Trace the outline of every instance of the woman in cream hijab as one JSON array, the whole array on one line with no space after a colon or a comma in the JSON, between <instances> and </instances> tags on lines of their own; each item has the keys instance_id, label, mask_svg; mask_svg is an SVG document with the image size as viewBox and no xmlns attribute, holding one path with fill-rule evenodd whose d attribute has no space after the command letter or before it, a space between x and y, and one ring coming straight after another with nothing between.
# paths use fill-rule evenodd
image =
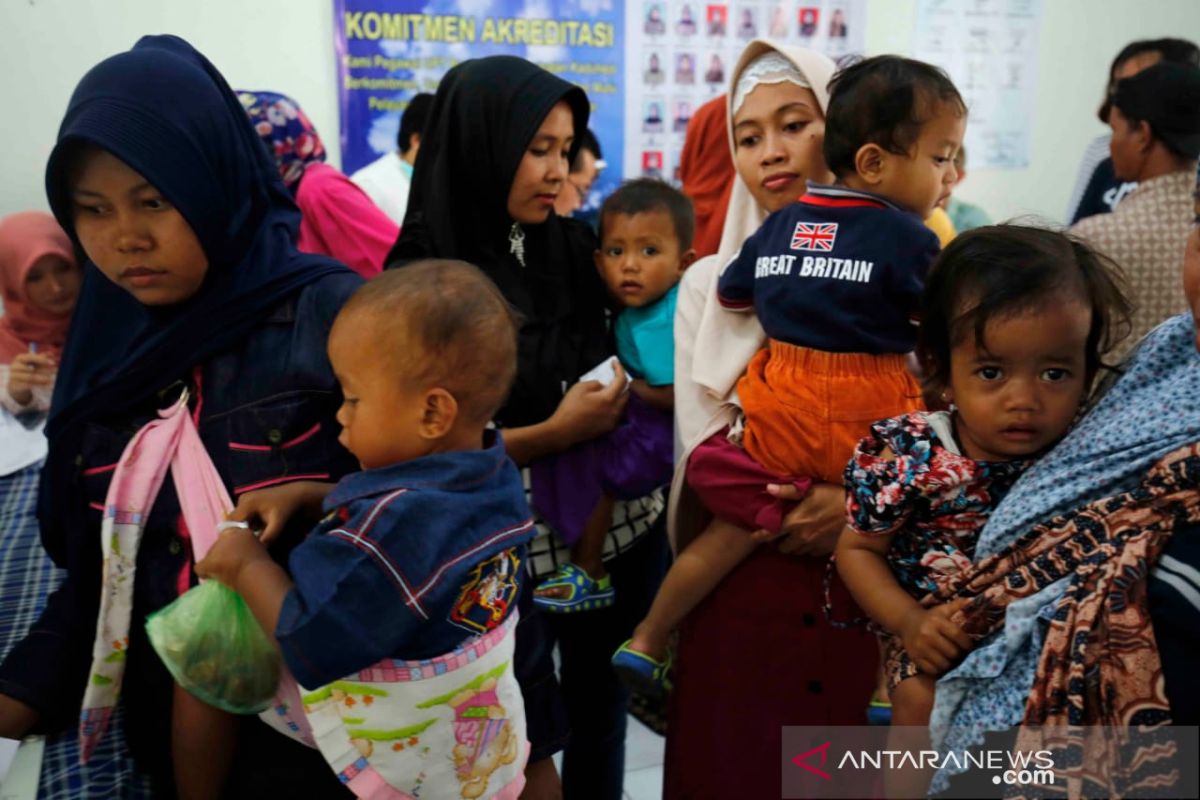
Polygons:
<instances>
[{"instance_id":1,"label":"woman in cream hijab","mask_svg":"<svg viewBox=\"0 0 1200 800\"><path fill-rule=\"evenodd\" d=\"M666 752L664 797L777 797L781 795L779 758L783 725L864 724L878 656L872 637L862 629L840 630L826 622L823 612L825 565L844 522L844 492L840 486L817 485L800 504L787 503L780 545L763 545L724 579L681 625ZM668 531L677 549L701 531L710 517L685 482L686 464L695 446L738 421L739 411L734 386L766 336L754 316L729 313L720 308L716 293L717 274L768 215L799 198L807 181L832 182L822 154L827 86L835 65L817 52L756 41L749 43L733 72L729 94L730 145L737 172L718 254L693 264L682 280L675 323L677 444L680 456L672 489ZM786 502L792 489L782 486L771 493ZM764 492L770 476L763 472Z\"/></svg>"}]
</instances>

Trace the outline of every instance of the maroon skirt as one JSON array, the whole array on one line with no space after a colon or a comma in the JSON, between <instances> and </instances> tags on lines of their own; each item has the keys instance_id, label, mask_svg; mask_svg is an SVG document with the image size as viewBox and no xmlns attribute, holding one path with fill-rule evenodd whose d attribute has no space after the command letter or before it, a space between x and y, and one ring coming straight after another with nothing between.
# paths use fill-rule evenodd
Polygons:
<instances>
[{"instance_id":1,"label":"maroon skirt","mask_svg":"<svg viewBox=\"0 0 1200 800\"><path fill-rule=\"evenodd\" d=\"M741 564L693 611L681 626L669 720L665 758L664 797L668 800L723 798L779 798L782 793L782 726L866 725L866 709L875 684L878 653L875 637L863 628L837 630L825 620L823 589L826 559L798 558L781 554L772 546L761 547ZM839 581L834 585L835 599L851 602Z\"/></svg>"}]
</instances>

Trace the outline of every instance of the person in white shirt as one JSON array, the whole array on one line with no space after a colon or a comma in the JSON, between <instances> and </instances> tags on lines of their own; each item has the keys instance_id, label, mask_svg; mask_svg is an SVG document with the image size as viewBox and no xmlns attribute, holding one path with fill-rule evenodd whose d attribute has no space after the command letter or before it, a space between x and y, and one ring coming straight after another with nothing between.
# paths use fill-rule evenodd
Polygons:
<instances>
[{"instance_id":1,"label":"person in white shirt","mask_svg":"<svg viewBox=\"0 0 1200 800\"><path fill-rule=\"evenodd\" d=\"M398 150L386 154L351 175L351 181L360 187L385 214L402 227L406 210L413 168L419 150L422 131L433 100L433 94L423 93L415 95L403 113L397 140Z\"/></svg>"},{"instance_id":2,"label":"person in white shirt","mask_svg":"<svg viewBox=\"0 0 1200 800\"><path fill-rule=\"evenodd\" d=\"M598 140L591 129L585 129L580 138L579 149L570 166L567 179L555 202L555 213L560 216L571 216L582 209L595 211L600 201L598 199L588 206L592 187L600 172L606 167Z\"/></svg>"}]
</instances>

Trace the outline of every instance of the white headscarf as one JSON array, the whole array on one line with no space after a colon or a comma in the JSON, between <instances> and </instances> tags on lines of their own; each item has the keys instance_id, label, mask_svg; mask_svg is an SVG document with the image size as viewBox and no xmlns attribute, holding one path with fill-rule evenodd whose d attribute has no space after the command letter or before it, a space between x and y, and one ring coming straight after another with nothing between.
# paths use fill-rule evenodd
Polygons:
<instances>
[{"instance_id":1,"label":"white headscarf","mask_svg":"<svg viewBox=\"0 0 1200 800\"><path fill-rule=\"evenodd\" d=\"M728 312L717 301L716 287L719 270L735 256L745 240L761 226L769 212L758 205L740 174L733 185L718 253L700 260L686 271L681 282L675 322L675 403L677 462L668 511L668 529L673 542L680 547L678 532L691 526L681 521L682 505L694 507L694 502L680 503L686 487L684 476L687 458L695 446L734 420L738 410L734 388L749 361L765 341L765 333L754 314ZM733 119L745 98L759 84L789 82L811 88L823 114L828 104L828 84L836 69L832 59L809 49L779 46L761 39L748 43L731 74L730 89L727 93L730 149L734 152ZM696 531L686 530L685 539Z\"/></svg>"},{"instance_id":2,"label":"white headscarf","mask_svg":"<svg viewBox=\"0 0 1200 800\"><path fill-rule=\"evenodd\" d=\"M766 55L778 57L791 64L814 94L823 115L828 104L828 85L837 67L826 55L805 48L776 45L759 38L749 43L739 59L731 76L731 90L727 92L730 152L735 152L733 128L735 114L750 91L761 83L798 82L787 73L772 70L750 69L762 65L760 58ZM745 182L739 174L733 188L717 256L721 268L739 251L744 241L759 228L770 212L758 205ZM740 366L731 380L715 380L703 370L696 376L698 382L722 396L728 395L744 368L748 358ZM744 75L756 81L741 92ZM715 303L715 289L710 293L714 310L721 308ZM738 105L733 104L735 94L740 94ZM736 318L754 319L752 315L741 315ZM760 344L764 337L761 330L757 340Z\"/></svg>"},{"instance_id":3,"label":"white headscarf","mask_svg":"<svg viewBox=\"0 0 1200 800\"><path fill-rule=\"evenodd\" d=\"M791 61L775 50L771 50L761 54L748 63L738 79L729 102L729 110L735 115L739 112L748 95L761 84L768 84L789 82L806 89L812 88L805 75Z\"/></svg>"}]
</instances>

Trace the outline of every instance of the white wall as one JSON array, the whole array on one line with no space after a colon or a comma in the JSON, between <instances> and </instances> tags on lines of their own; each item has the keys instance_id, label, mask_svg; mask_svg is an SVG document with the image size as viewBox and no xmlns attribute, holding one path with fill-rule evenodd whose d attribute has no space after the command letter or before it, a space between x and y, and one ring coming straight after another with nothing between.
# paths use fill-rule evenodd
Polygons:
<instances>
[{"instance_id":1,"label":"white wall","mask_svg":"<svg viewBox=\"0 0 1200 800\"><path fill-rule=\"evenodd\" d=\"M44 169L70 96L80 77L101 59L130 48L143 34L173 33L188 39L216 65L235 89L268 89L289 94L301 104L326 142L332 164L340 164L333 28L332 0L0 0L0 215L28 208L47 208L43 187Z\"/></svg>"},{"instance_id":2,"label":"white wall","mask_svg":"<svg viewBox=\"0 0 1200 800\"><path fill-rule=\"evenodd\" d=\"M332 0L0 0L0 187L0 215L27 208L44 208L43 169L72 89L83 73L100 59L126 49L145 33L176 33L189 39L216 64L235 88L271 89L293 95L303 106L327 142L333 163L338 164L336 83L334 70ZM959 191L963 198L982 204L998 219L1032 212L1056 221L1063 215L1084 144L1106 130L1095 117L1110 60L1119 48L1132 39L1171 35L1200 39L1200 0L1043 0L1030 169L1014 171L974 170ZM872 53L911 53L916 0L868 0L867 48Z\"/></svg>"}]
</instances>

